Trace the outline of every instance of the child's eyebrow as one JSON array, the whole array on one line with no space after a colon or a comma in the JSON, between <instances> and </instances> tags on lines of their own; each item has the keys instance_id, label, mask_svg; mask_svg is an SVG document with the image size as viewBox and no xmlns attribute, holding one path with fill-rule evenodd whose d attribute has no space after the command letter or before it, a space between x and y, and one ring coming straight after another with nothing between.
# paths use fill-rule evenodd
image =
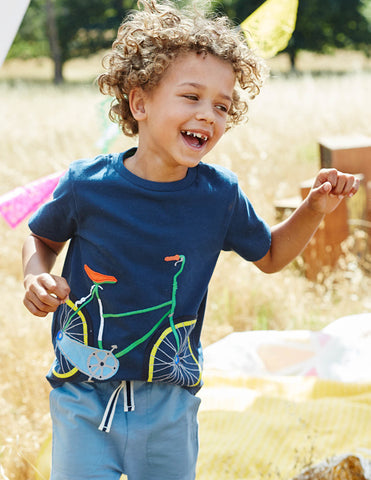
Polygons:
<instances>
[{"instance_id":1,"label":"child's eyebrow","mask_svg":"<svg viewBox=\"0 0 371 480\"><path fill-rule=\"evenodd\" d=\"M179 87L190 86L198 89L203 90L206 88L205 86L196 82L185 82L178 85ZM226 100L230 102L232 102L232 98L228 95L223 93L220 93L220 96Z\"/></svg>"}]
</instances>

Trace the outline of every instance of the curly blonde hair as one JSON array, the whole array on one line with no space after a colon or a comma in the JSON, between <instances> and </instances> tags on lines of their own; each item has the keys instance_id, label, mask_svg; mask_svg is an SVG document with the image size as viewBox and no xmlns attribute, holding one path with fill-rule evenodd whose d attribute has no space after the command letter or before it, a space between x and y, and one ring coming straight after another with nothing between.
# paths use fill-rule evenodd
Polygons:
<instances>
[{"instance_id":1,"label":"curly blonde hair","mask_svg":"<svg viewBox=\"0 0 371 480\"><path fill-rule=\"evenodd\" d=\"M172 61L179 55L190 52L211 54L230 63L236 76L236 84L248 93L248 97L252 99L259 93L267 71L265 63L248 48L243 33L231 24L227 17L211 17L194 7L178 9L168 2L160 4L155 0L137 0L140 10L131 12L120 26L117 37L112 46L112 51L102 60L106 71L98 77L98 85L101 92L114 97L109 113L110 119L118 123L126 136L135 136L138 132L138 125L130 110L129 101L129 92L136 86L148 91L156 87ZM227 128L242 122L247 116L248 104L234 88L232 104L228 113Z\"/></svg>"}]
</instances>

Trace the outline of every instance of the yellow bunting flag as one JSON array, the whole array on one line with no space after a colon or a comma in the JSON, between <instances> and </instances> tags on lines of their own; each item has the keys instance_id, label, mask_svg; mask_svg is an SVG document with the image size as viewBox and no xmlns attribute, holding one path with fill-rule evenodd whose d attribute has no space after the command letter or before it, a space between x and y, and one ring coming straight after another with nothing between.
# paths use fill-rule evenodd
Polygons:
<instances>
[{"instance_id":1,"label":"yellow bunting flag","mask_svg":"<svg viewBox=\"0 0 371 480\"><path fill-rule=\"evenodd\" d=\"M298 5L298 0L267 0L258 8L245 20L241 23L241 27L245 34L250 47L257 50L260 55L265 58L271 58L284 49L285 49L290 39L295 28Z\"/></svg>"}]
</instances>

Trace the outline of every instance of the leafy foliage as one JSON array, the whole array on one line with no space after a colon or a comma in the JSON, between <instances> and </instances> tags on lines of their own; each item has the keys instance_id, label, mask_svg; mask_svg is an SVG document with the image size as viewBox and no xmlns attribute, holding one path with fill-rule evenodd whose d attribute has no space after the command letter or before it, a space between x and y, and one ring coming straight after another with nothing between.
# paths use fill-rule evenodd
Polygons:
<instances>
[{"instance_id":1,"label":"leafy foliage","mask_svg":"<svg viewBox=\"0 0 371 480\"><path fill-rule=\"evenodd\" d=\"M23 58L30 58L50 55L50 50L48 40L46 33L46 21L45 0L32 0L23 21L10 50L7 58L12 58L16 57Z\"/></svg>"},{"instance_id":2,"label":"leafy foliage","mask_svg":"<svg viewBox=\"0 0 371 480\"><path fill-rule=\"evenodd\" d=\"M321 53L336 48L345 48L360 49L370 54L371 34L371 0L299 0L296 28L286 50L289 54L294 66L296 53L300 50L308 50ZM240 23L264 2L260 0L222 0L217 6L217 10L226 14L231 18Z\"/></svg>"},{"instance_id":3,"label":"leafy foliage","mask_svg":"<svg viewBox=\"0 0 371 480\"><path fill-rule=\"evenodd\" d=\"M287 50L293 60L298 50L309 50L317 52L328 52L335 48L349 48L366 50L370 48L370 29L371 25L362 12L365 3L360 0L300 0L299 4L296 29L289 43Z\"/></svg>"},{"instance_id":4,"label":"leafy foliage","mask_svg":"<svg viewBox=\"0 0 371 480\"><path fill-rule=\"evenodd\" d=\"M58 0L57 5L57 22L63 61L80 56L86 56L98 50L108 48L114 39L118 28L127 9L133 7L134 2L125 2L121 0Z\"/></svg>"},{"instance_id":5,"label":"leafy foliage","mask_svg":"<svg viewBox=\"0 0 371 480\"><path fill-rule=\"evenodd\" d=\"M8 57L26 58L42 56L55 57L51 44L46 8L48 2L54 6L59 47L60 61L62 65L69 59L81 56L87 56L99 50L108 48L115 37L117 29L128 10L135 7L137 0L32 0ZM334 48L347 48L360 49L369 54L371 42L371 0L299 0L296 28L288 46L285 50L290 56L293 67L298 50L308 50L316 52L326 52ZM215 12L228 15L234 22L241 23L264 2L260 0L210 0ZM189 0L175 0L179 6Z\"/></svg>"},{"instance_id":6,"label":"leafy foliage","mask_svg":"<svg viewBox=\"0 0 371 480\"><path fill-rule=\"evenodd\" d=\"M82 56L87 56L99 50L109 48L116 35L119 26L128 9L134 8L135 0L49 0L54 8L60 58L62 65L69 59ZM41 56L53 56L49 34L51 25L48 25L47 8L48 0L32 0L30 4L9 54L8 58L16 57L29 58Z\"/></svg>"}]
</instances>

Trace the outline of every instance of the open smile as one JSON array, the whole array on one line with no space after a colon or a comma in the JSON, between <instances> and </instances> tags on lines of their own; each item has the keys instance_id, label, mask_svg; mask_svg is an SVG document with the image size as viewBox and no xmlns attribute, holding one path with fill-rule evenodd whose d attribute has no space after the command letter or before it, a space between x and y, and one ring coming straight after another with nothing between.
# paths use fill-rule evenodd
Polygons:
<instances>
[{"instance_id":1,"label":"open smile","mask_svg":"<svg viewBox=\"0 0 371 480\"><path fill-rule=\"evenodd\" d=\"M200 148L204 146L208 141L209 140L209 136L198 132L194 132L186 130L182 130L181 133L185 141L190 147L199 149Z\"/></svg>"}]
</instances>

